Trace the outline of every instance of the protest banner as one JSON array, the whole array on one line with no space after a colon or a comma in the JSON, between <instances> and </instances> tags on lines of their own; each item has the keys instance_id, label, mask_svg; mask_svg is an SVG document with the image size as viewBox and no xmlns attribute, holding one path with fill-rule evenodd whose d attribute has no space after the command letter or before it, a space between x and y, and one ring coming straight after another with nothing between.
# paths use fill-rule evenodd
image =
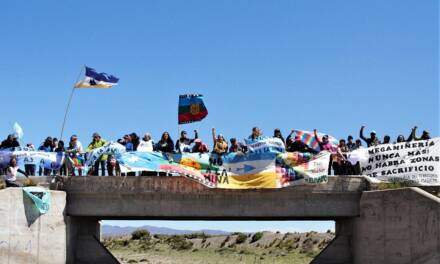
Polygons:
<instances>
[{"instance_id":1,"label":"protest banner","mask_svg":"<svg viewBox=\"0 0 440 264\"><path fill-rule=\"evenodd\" d=\"M431 185L440 185L440 138L434 138L429 140L414 141L392 144L385 144L363 149L356 150L349 154L349 159L352 163L359 162L361 167L362 174L376 180L388 182L405 182L414 186Z\"/></svg>"},{"instance_id":2,"label":"protest banner","mask_svg":"<svg viewBox=\"0 0 440 264\"><path fill-rule=\"evenodd\" d=\"M324 152L313 157L309 154L299 153L279 153L271 151L262 151L243 153L229 153L222 156L222 165L212 164L210 157L216 154L202 153L193 153L167 154L159 152L126 152L116 156L123 173L135 171L150 171L163 172L185 176L197 181L206 186L212 188L239 189L278 188L289 186L295 184L314 184L326 182L330 153Z\"/></svg>"},{"instance_id":3,"label":"protest banner","mask_svg":"<svg viewBox=\"0 0 440 264\"><path fill-rule=\"evenodd\" d=\"M280 153L285 152L285 145L281 139L273 137L267 137L269 138L265 138L257 140L245 139L246 147L247 147L249 152L271 152Z\"/></svg>"},{"instance_id":4,"label":"protest banner","mask_svg":"<svg viewBox=\"0 0 440 264\"><path fill-rule=\"evenodd\" d=\"M28 148L17 147L17 148L8 149L0 151L0 168L6 168L8 165L12 157L16 157L18 165L33 164L38 165L43 168L48 169L56 170L60 168L64 161L65 155L64 153L35 151Z\"/></svg>"},{"instance_id":5,"label":"protest banner","mask_svg":"<svg viewBox=\"0 0 440 264\"><path fill-rule=\"evenodd\" d=\"M107 142L104 146L94 149L90 152L88 152L87 158L85 164L85 166L90 167L88 166L93 166L98 159L103 155L111 154L112 155L118 155L125 152L126 151L124 146L116 142Z\"/></svg>"}]
</instances>

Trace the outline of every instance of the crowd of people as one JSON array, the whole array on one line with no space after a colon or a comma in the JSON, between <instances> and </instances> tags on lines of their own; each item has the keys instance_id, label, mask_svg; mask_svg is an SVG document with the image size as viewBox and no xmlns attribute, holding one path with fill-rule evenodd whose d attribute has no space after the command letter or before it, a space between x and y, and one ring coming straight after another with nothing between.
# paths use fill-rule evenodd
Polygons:
<instances>
[{"instance_id":1,"label":"crowd of people","mask_svg":"<svg viewBox=\"0 0 440 264\"><path fill-rule=\"evenodd\" d=\"M324 150L332 153L329 169L329 174L341 175L355 175L361 173L359 166L352 166L347 159L347 153L356 149L363 147L363 140L367 147L383 144L396 143L430 139L429 131L423 131L420 137L416 137L417 127L413 127L409 136L399 135L393 143L387 134L381 140L375 131L371 131L369 136L365 136L364 130L366 126L362 126L359 133L359 140L350 135L345 139L340 139L337 145L330 142L328 134L319 138L316 128L314 132L314 136L319 145L319 150L312 148L302 141L301 137L293 129L285 139L280 129L274 129L273 137L281 140L287 152L295 152L315 154ZM135 133L127 134L117 140L128 152L133 151L149 152L156 151L167 153L212 153L210 163L221 166L223 162L222 156L228 153L246 153L248 150L246 145L235 138L230 138L229 143L222 134L217 133L215 128L212 128L212 151L199 137L198 131L194 129L194 138L189 137L187 131L181 131L178 139L174 142L169 133L165 131L158 142L154 142L151 134L147 133L141 138ZM105 145L106 141L97 133L93 133L91 141L85 149L76 135L71 135L67 146L64 141L48 136L37 148L31 143L26 144L27 150L36 150L46 152L62 152L75 160L84 160L90 152ZM89 173L91 175L106 175L113 176L119 173L117 161L113 155L102 155L95 163ZM26 163L23 171L19 169L16 158L12 158L8 167L2 172L6 174L6 180L13 186L18 172L28 175L36 175L36 164ZM37 175L82 175L83 173L80 167L74 167L65 163L56 171L39 166ZM11 134L1 142L0 150L21 147L15 135ZM254 127L248 139L254 141L265 138L260 128Z\"/></svg>"}]
</instances>

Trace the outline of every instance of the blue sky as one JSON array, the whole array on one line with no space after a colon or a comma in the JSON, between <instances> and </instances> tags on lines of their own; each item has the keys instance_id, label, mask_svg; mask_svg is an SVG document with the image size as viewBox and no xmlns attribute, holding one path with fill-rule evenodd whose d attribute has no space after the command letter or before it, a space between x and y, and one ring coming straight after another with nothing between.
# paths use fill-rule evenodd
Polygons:
<instances>
[{"instance_id":1,"label":"blue sky","mask_svg":"<svg viewBox=\"0 0 440 264\"><path fill-rule=\"evenodd\" d=\"M7 136L16 120L24 129L24 141L39 145L47 135L59 136L67 99L81 66L85 64L120 77L120 85L110 90L76 90L66 128L66 135L77 134L85 145L96 130L106 139L114 140L127 133L136 132L140 134L151 132L156 140L165 129L177 138L177 102L179 93L203 93L210 114L203 122L184 126L185 130L199 129L202 137L210 144L210 129L214 126L227 137L243 138L249 135L251 126L260 126L267 135L278 126L286 134L291 128L311 130L315 128L338 137L345 137L349 134L357 135L362 123L382 136L386 133L394 138L400 133L408 135L412 126L417 125L437 136L439 131L439 22L439 5L437 0L413 1L390 0L352 1L197 1L105 1L7 1L0 6L0 17L2 42L0 52L0 70L2 101L2 119L0 133Z\"/></svg>"},{"instance_id":2,"label":"blue sky","mask_svg":"<svg viewBox=\"0 0 440 264\"><path fill-rule=\"evenodd\" d=\"M275 231L286 232L307 232L311 230L322 232L329 230L335 231L334 222L332 221L158 221L154 220L148 221L111 221L103 221L103 223L107 225L130 226L140 227L146 225L171 228L176 229L193 230L195 231L203 229L220 230L231 232L245 232L268 231L277 232Z\"/></svg>"}]
</instances>

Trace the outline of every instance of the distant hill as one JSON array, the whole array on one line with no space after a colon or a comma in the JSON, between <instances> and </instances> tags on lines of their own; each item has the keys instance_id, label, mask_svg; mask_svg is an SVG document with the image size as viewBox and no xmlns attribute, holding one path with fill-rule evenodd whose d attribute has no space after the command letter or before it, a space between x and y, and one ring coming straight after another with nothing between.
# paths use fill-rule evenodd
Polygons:
<instances>
[{"instance_id":1,"label":"distant hill","mask_svg":"<svg viewBox=\"0 0 440 264\"><path fill-rule=\"evenodd\" d=\"M196 233L204 233L208 235L229 235L230 233L225 231L204 229L200 230L179 230L170 228L145 225L140 227L124 227L108 225L103 225L101 229L102 235L107 237L110 236L118 236L127 235L131 234L134 230L139 229L144 229L148 230L151 234L174 235L178 235Z\"/></svg>"}]
</instances>

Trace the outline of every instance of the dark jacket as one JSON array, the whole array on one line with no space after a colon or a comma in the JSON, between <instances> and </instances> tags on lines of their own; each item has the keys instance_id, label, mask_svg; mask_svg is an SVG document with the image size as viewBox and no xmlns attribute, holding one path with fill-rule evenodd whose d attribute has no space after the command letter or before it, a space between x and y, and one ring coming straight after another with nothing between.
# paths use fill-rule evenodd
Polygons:
<instances>
[{"instance_id":1,"label":"dark jacket","mask_svg":"<svg viewBox=\"0 0 440 264\"><path fill-rule=\"evenodd\" d=\"M360 133L360 138L366 142L367 143L367 147L375 146L381 144L378 138L376 136L374 139L370 138L366 138L363 133L363 128L361 128Z\"/></svg>"},{"instance_id":2,"label":"dark jacket","mask_svg":"<svg viewBox=\"0 0 440 264\"><path fill-rule=\"evenodd\" d=\"M407 140L407 142L414 141L425 140L430 139L429 135L427 136L422 135L419 139L416 135L416 128L413 128L410 135Z\"/></svg>"},{"instance_id":3,"label":"dark jacket","mask_svg":"<svg viewBox=\"0 0 440 264\"><path fill-rule=\"evenodd\" d=\"M3 140L0 146L0 149L4 149L18 147L20 146L19 142L16 140L11 140L5 139L7 140Z\"/></svg>"},{"instance_id":4,"label":"dark jacket","mask_svg":"<svg viewBox=\"0 0 440 264\"><path fill-rule=\"evenodd\" d=\"M198 139L198 134L199 133L195 132L195 138L193 139L187 138L183 138L185 139L179 138L176 142L175 147L176 151L180 153L181 152L180 147L181 144L188 145L188 146L193 143L195 139Z\"/></svg>"},{"instance_id":5,"label":"dark jacket","mask_svg":"<svg viewBox=\"0 0 440 264\"><path fill-rule=\"evenodd\" d=\"M286 151L291 152L299 152L303 153L307 152L312 153L317 153L317 151L309 147L308 145L301 141L293 141L295 142L291 142L286 148Z\"/></svg>"},{"instance_id":6,"label":"dark jacket","mask_svg":"<svg viewBox=\"0 0 440 264\"><path fill-rule=\"evenodd\" d=\"M172 139L168 139L167 141L161 140L156 144L156 151L166 152L169 153L173 153L174 147L174 143Z\"/></svg>"}]
</instances>

